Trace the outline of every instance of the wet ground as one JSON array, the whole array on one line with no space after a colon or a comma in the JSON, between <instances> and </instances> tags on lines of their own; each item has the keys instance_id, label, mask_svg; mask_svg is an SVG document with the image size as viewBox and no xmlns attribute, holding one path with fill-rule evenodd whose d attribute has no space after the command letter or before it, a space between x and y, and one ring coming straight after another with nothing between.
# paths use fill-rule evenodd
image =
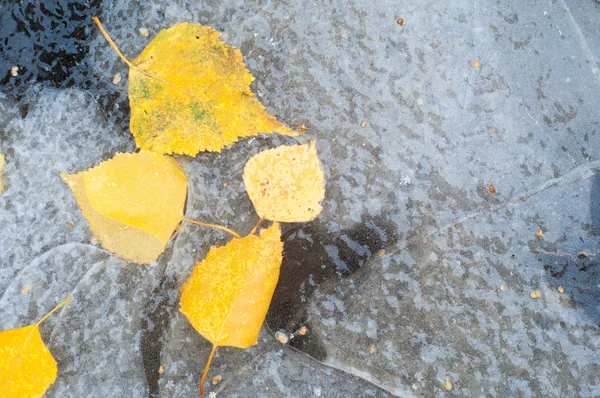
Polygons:
<instances>
[{"instance_id":1,"label":"wet ground","mask_svg":"<svg viewBox=\"0 0 600 398\"><path fill-rule=\"evenodd\" d=\"M207 24L222 32L224 40L242 50L246 64L256 79L252 88L271 113L290 126L307 125L303 140L316 139L328 184L323 214L310 223L283 225L284 257L280 280L258 344L247 350L219 348L209 375L222 375L223 381L206 389L224 397L469 396L595 397L600 395L600 158L600 4L597 0L445 2L423 1L162 1L5 1L0 1L0 152L6 156L0 200L0 315L2 330L31 323L70 294L74 297L65 309L42 325L42 335L59 363L59 375L47 397L87 396L194 397L210 346L177 311L179 287L213 244L227 242L225 234L185 224L156 263L142 268L110 254L97 245L71 194L57 173L84 170L120 152L136 149L128 130L127 69L97 31L90 17L97 15L128 58L135 58L159 30L184 21ZM295 140L271 136L243 140L220 153L180 158L190 182L185 216L249 231L257 220L240 178L246 160L261 150ZM292 334L304 325L309 329L283 346L275 337L277 330Z\"/></svg>"}]
</instances>

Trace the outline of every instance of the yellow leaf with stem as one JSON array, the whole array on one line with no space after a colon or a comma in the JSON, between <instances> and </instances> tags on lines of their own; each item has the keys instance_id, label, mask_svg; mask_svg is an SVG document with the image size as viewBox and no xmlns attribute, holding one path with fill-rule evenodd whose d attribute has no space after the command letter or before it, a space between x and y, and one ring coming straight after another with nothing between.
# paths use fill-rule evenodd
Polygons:
<instances>
[{"instance_id":1,"label":"yellow leaf with stem","mask_svg":"<svg viewBox=\"0 0 600 398\"><path fill-rule=\"evenodd\" d=\"M227 245L220 247L213 247L202 262L196 264L189 278L182 287L180 303L180 310L187 318L196 331L212 343L213 347L200 383L201 395L203 394L203 386L214 352L218 346L231 346L241 348L246 348L257 343L257 338L269 307L279 275L283 246L279 224L275 222L268 228L261 231L260 236L252 235L230 241Z\"/></svg>"},{"instance_id":2,"label":"yellow leaf with stem","mask_svg":"<svg viewBox=\"0 0 600 398\"><path fill-rule=\"evenodd\" d=\"M177 153L194 156L201 151L219 151L242 137L253 136L262 133L278 132L287 135L297 134L267 113L264 107L254 96L250 88L253 78L244 65L241 52L234 47L226 44L219 39L220 33L207 26L197 24L181 23L160 32L134 61L130 61L121 53L102 26L98 18L93 18L106 39L117 53L130 68L129 77L129 93L131 113L130 128L138 146L143 149L163 154Z\"/></svg>"},{"instance_id":3,"label":"yellow leaf with stem","mask_svg":"<svg viewBox=\"0 0 600 398\"><path fill-rule=\"evenodd\" d=\"M184 217L183 212L187 191L187 178L181 166L174 158L147 151L136 153L118 153L112 158L87 171L74 174L61 173L61 177L70 187L92 231L100 240L104 248L124 258L137 263L145 264L155 260L164 250L177 225L182 221L220 229L239 238L237 233L223 226L191 220Z\"/></svg>"},{"instance_id":4,"label":"yellow leaf with stem","mask_svg":"<svg viewBox=\"0 0 600 398\"><path fill-rule=\"evenodd\" d=\"M245 166L243 177L245 187L252 202L260 218L283 222L302 222L309 221L317 216L322 210L321 202L325 196L324 175L317 154L314 140L308 145L282 146L264 151L252 157Z\"/></svg>"},{"instance_id":5,"label":"yellow leaf with stem","mask_svg":"<svg viewBox=\"0 0 600 398\"><path fill-rule=\"evenodd\" d=\"M59 304L35 324L15 329L7 330L0 332L0 398L19 398L42 397L50 385L55 381L57 374L57 364L52 355L42 340L39 329L39 325L52 314L69 301L70 297Z\"/></svg>"}]
</instances>

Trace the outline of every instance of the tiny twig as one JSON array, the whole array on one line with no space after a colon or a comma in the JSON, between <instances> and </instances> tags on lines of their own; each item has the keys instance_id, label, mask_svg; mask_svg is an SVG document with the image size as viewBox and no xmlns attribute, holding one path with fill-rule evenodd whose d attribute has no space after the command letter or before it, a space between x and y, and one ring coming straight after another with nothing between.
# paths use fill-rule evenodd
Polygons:
<instances>
[{"instance_id":1,"label":"tiny twig","mask_svg":"<svg viewBox=\"0 0 600 398\"><path fill-rule=\"evenodd\" d=\"M236 232L226 227L217 224L205 223L198 221L192 220L184 217L183 220L184 221L194 224L218 229L222 230L232 235L237 238L241 238L241 236Z\"/></svg>"},{"instance_id":2,"label":"tiny twig","mask_svg":"<svg viewBox=\"0 0 600 398\"><path fill-rule=\"evenodd\" d=\"M51 315L63 306L70 301L71 297L69 296L67 296L67 297L64 301L60 303L56 306L48 313L37 322L36 325L39 325Z\"/></svg>"},{"instance_id":3,"label":"tiny twig","mask_svg":"<svg viewBox=\"0 0 600 398\"><path fill-rule=\"evenodd\" d=\"M593 253L586 251L579 251L576 255L571 253L558 251L548 251L541 249L530 250L532 254L539 254L550 255L560 257L568 257L576 259L581 259L590 257L594 257L599 256L600 252Z\"/></svg>"},{"instance_id":4,"label":"tiny twig","mask_svg":"<svg viewBox=\"0 0 600 398\"><path fill-rule=\"evenodd\" d=\"M104 37L120 58L130 67L132 67L132 63L125 57L119 49L105 30L102 25L98 17L94 16L92 19L96 24Z\"/></svg>"}]
</instances>

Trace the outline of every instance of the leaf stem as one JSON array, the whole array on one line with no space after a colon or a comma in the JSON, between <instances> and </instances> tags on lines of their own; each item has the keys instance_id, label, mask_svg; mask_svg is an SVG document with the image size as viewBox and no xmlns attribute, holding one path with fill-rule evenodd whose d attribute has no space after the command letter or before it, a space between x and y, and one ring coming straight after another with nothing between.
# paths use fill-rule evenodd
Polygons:
<instances>
[{"instance_id":1,"label":"leaf stem","mask_svg":"<svg viewBox=\"0 0 600 398\"><path fill-rule=\"evenodd\" d=\"M64 301L60 303L56 306L48 313L37 322L36 325L39 325L51 315L63 306L70 301L71 297L69 296L67 296L67 297Z\"/></svg>"},{"instance_id":2,"label":"leaf stem","mask_svg":"<svg viewBox=\"0 0 600 398\"><path fill-rule=\"evenodd\" d=\"M192 220L184 217L183 220L184 221L194 224L218 229L222 230L232 235L237 238L242 238L239 234L232 230L226 227L217 224L205 223L198 221Z\"/></svg>"},{"instance_id":3,"label":"leaf stem","mask_svg":"<svg viewBox=\"0 0 600 398\"><path fill-rule=\"evenodd\" d=\"M204 396L204 382L206 378L209 368L216 350L217 346L216 344L213 344L213 346L210 354L205 367L200 383L200 396Z\"/></svg>"},{"instance_id":4,"label":"leaf stem","mask_svg":"<svg viewBox=\"0 0 600 398\"><path fill-rule=\"evenodd\" d=\"M254 234L257 229L264 220L265 219L264 216L261 216L259 220L255 226L253 228L248 235L250 235Z\"/></svg>"},{"instance_id":5,"label":"leaf stem","mask_svg":"<svg viewBox=\"0 0 600 398\"><path fill-rule=\"evenodd\" d=\"M120 58L130 67L132 67L132 63L125 57L119 49L105 30L102 25L98 17L96 15L92 18L100 30L105 39L107 40L110 45Z\"/></svg>"}]
</instances>

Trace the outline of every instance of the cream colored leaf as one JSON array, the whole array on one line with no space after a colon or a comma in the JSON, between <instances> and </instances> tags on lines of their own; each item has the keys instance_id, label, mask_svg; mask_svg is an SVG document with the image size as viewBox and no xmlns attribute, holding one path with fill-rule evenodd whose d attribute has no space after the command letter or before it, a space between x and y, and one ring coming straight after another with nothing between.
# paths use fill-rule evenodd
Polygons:
<instances>
[{"instance_id":1,"label":"cream colored leaf","mask_svg":"<svg viewBox=\"0 0 600 398\"><path fill-rule=\"evenodd\" d=\"M120 153L113 158L87 171L69 175L60 174L72 190L92 231L99 238L106 249L136 263L148 263L156 259L163 251L177 225L183 218L183 211L187 190L187 179L183 170L174 158L145 151L133 154Z\"/></svg>"},{"instance_id":2,"label":"cream colored leaf","mask_svg":"<svg viewBox=\"0 0 600 398\"><path fill-rule=\"evenodd\" d=\"M308 145L282 146L264 151L251 158L245 166L243 177L245 186L249 196L259 216L266 219L283 222L304 222L315 218L322 210L321 203L325 195L324 176L317 154L314 141Z\"/></svg>"}]
</instances>

